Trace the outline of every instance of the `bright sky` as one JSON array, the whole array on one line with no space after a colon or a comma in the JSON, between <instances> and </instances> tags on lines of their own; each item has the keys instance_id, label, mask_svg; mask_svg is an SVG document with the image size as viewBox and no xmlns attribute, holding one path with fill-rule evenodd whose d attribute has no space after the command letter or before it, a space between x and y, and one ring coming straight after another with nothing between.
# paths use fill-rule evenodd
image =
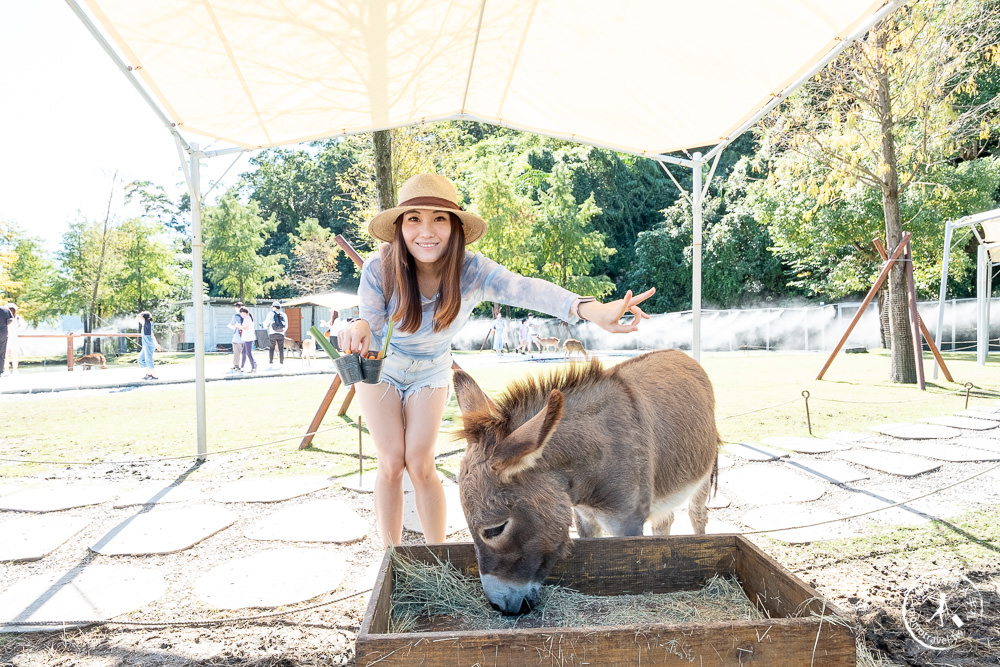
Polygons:
<instances>
[{"instance_id":1,"label":"bright sky","mask_svg":"<svg viewBox=\"0 0 1000 667\"><path fill-rule=\"evenodd\" d=\"M68 224L82 215L103 221L116 169L120 185L135 180L147 180L162 185L173 196L186 190L173 137L68 5L63 0L31 0L27 2L4 1L0 7L0 143L0 219L11 221L44 241L48 249L55 251ZM222 156L204 162L202 188L207 189L209 180L220 177L235 158ZM224 183L229 184L247 167L245 156L227 173ZM111 212L119 219L133 213L122 208L119 197ZM209 203L222 189L218 188L209 195Z\"/></svg>"}]
</instances>

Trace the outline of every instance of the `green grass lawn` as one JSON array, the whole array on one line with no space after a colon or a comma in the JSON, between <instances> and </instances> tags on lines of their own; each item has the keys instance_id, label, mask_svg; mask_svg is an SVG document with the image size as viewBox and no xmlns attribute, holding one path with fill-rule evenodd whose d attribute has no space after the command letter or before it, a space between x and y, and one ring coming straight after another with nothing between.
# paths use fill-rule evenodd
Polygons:
<instances>
[{"instance_id":1,"label":"green grass lawn","mask_svg":"<svg viewBox=\"0 0 1000 667\"><path fill-rule=\"evenodd\" d=\"M880 422L909 420L959 411L965 406L964 382L974 383L970 404L982 404L1000 398L999 362L978 367L972 352L945 355L956 382L930 381L931 358L926 364L928 384L924 393L913 386L888 383L889 358L885 352L838 356L822 381L814 380L827 355L762 353L705 355L702 362L713 381L717 399L717 422L726 442L755 441L770 435L808 435L803 389L808 391L813 434L820 436L837 430L862 430ZM37 475L53 462L64 464L171 457L195 458L195 386L189 384L111 392L72 392L19 400L4 405L4 437L0 447L0 476ZM315 472L340 476L358 470L358 401L354 401L345 418L335 416L346 392L341 389L311 447L299 452L298 445L333 377L306 376L277 381L213 382L206 385L208 456L256 474L269 475ZM473 376L485 390L496 395L517 375L546 372L558 364L531 366L501 364L472 369ZM450 435L461 417L453 395L449 402L438 448L439 455L460 450L465 446ZM365 468L374 467L374 450L366 433L361 439ZM456 473L460 455L441 457L441 469L450 474ZM189 363L190 359L174 358L174 363ZM38 461L30 465L11 460Z\"/></svg>"}]
</instances>

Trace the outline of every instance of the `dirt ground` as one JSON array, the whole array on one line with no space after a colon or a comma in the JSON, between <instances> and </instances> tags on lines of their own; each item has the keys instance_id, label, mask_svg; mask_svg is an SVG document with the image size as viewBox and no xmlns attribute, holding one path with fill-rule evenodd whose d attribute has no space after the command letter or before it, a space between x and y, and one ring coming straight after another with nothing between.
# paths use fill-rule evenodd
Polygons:
<instances>
[{"instance_id":1,"label":"dirt ground","mask_svg":"<svg viewBox=\"0 0 1000 667\"><path fill-rule=\"evenodd\" d=\"M940 498L944 506L960 505L975 512L970 520L960 522L938 521L920 528L894 532L889 540L870 539L857 548L838 542L792 547L761 537L751 538L768 553L842 609L863 636L863 642L881 662L867 664L934 665L1000 665L1000 541L996 536L996 508L1000 506L1000 476L995 472L954 488ZM86 667L210 665L292 666L307 665L354 665L354 645L369 598L372 571L383 558L373 531L360 542L337 546L350 571L341 589L287 609L262 609L227 612L208 610L190 592L194 577L220 563L247 554L247 540L239 538L246 522L260 516L260 506L236 508L242 519L233 527L179 554L139 558L114 558L114 562L156 567L167 573L169 595L119 622L55 632L0 636L0 666L39 666ZM960 572L974 585L984 609L964 625L964 638L956 647L941 651L923 648L913 639L903 623L903 598L913 578L934 567ZM172 462L152 471L119 464L67 468L46 474L46 479L121 480L177 479L187 464ZM893 490L880 481L880 493L910 497L942 483L990 468L990 464L945 464L939 479L901 479ZM37 564L38 572L62 565L70 566L94 559L83 539L48 556ZM322 493L346 500L374 526L371 496L333 488ZM0 566L0 587L26 574ZM744 508L734 506L712 512L733 521ZM239 460L214 460L217 470L239 470ZM451 541L468 541L467 531L450 536ZM421 536L407 532L405 540L417 544ZM954 594L948 604L962 604ZM226 474L219 474L218 483L228 481ZM317 499L313 494L301 502Z\"/></svg>"}]
</instances>

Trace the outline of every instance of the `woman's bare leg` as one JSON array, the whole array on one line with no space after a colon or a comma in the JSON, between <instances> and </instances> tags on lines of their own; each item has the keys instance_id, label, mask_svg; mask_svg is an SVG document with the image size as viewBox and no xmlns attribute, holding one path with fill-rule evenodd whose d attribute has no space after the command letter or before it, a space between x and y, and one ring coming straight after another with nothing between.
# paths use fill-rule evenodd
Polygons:
<instances>
[{"instance_id":1,"label":"woman's bare leg","mask_svg":"<svg viewBox=\"0 0 1000 667\"><path fill-rule=\"evenodd\" d=\"M404 450L403 409L398 392L382 383L375 385L359 383L355 385L364 419L375 446L378 460L374 491L374 499L378 531L384 546L400 544L402 539L403 495L402 479L405 465Z\"/></svg>"},{"instance_id":2,"label":"woman's bare leg","mask_svg":"<svg viewBox=\"0 0 1000 667\"><path fill-rule=\"evenodd\" d=\"M404 436L405 442L405 465L415 490L416 507L426 543L439 543L445 541L446 517L446 502L444 493L435 465L435 448L448 395L447 387L437 388L426 388L411 395L403 409L406 425Z\"/></svg>"}]
</instances>

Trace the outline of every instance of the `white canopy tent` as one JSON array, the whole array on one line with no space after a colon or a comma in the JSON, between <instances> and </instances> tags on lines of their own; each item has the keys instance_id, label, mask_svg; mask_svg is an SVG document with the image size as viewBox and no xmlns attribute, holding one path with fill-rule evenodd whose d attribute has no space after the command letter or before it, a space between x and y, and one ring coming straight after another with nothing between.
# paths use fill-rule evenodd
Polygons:
<instances>
[{"instance_id":1,"label":"white canopy tent","mask_svg":"<svg viewBox=\"0 0 1000 667\"><path fill-rule=\"evenodd\" d=\"M946 223L942 269L940 284L937 320L936 343L940 350L942 340L943 324L949 265L954 230L969 229L978 241L977 262L977 363L985 366L989 351L990 308L993 282L993 268L1000 265L1000 208L988 211L971 215ZM937 368L936 363L933 371L936 379Z\"/></svg>"},{"instance_id":2,"label":"white canopy tent","mask_svg":"<svg viewBox=\"0 0 1000 667\"><path fill-rule=\"evenodd\" d=\"M693 355L700 357L701 255L701 203L706 188L702 171L710 163L709 182L721 150L904 0L622 0L526 0L519 2L491 0L102 0L66 1L168 127L190 168L185 170L192 195L193 295L202 293L199 158L438 120L476 120L644 156L693 169ZM203 349L196 348L199 459L205 458ZM187 136L202 136L220 147L204 151ZM684 158L669 154L701 147L707 149Z\"/></svg>"}]
</instances>

